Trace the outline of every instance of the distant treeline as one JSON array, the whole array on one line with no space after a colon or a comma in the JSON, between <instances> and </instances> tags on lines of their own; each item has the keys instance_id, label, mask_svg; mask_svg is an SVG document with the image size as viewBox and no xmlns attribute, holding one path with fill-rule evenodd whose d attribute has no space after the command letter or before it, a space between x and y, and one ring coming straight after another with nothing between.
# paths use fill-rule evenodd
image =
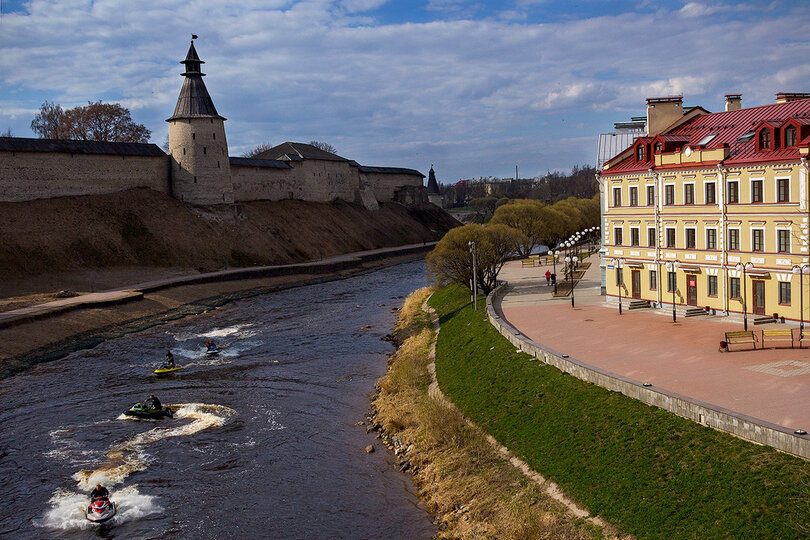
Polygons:
<instances>
[{"instance_id":1,"label":"distant treeline","mask_svg":"<svg viewBox=\"0 0 810 540\"><path fill-rule=\"evenodd\" d=\"M541 178L503 180L489 179L467 180L452 184L440 184L440 191L444 197L446 206L466 206L471 200L488 197L493 197L497 199L534 199L550 204L571 197L590 199L599 191L595 177L597 172L595 167L588 165L575 166L569 174L557 172L549 172Z\"/></svg>"}]
</instances>

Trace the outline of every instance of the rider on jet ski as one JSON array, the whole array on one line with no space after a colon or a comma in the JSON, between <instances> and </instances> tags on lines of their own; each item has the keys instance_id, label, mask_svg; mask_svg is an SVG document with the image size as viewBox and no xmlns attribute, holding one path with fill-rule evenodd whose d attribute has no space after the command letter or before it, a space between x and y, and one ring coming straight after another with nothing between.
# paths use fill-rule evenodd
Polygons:
<instances>
[{"instance_id":1,"label":"rider on jet ski","mask_svg":"<svg viewBox=\"0 0 810 540\"><path fill-rule=\"evenodd\" d=\"M154 395L150 395L143 403L144 407L149 410L154 410L161 409L162 405L158 398Z\"/></svg>"},{"instance_id":2,"label":"rider on jet ski","mask_svg":"<svg viewBox=\"0 0 810 540\"><path fill-rule=\"evenodd\" d=\"M109 491L103 486L99 483L92 491L90 495L91 502L98 499L107 500L109 499Z\"/></svg>"},{"instance_id":3,"label":"rider on jet ski","mask_svg":"<svg viewBox=\"0 0 810 540\"><path fill-rule=\"evenodd\" d=\"M168 367L173 368L175 367L175 362L174 357L170 350L168 350L166 354L164 365Z\"/></svg>"},{"instance_id":4,"label":"rider on jet ski","mask_svg":"<svg viewBox=\"0 0 810 540\"><path fill-rule=\"evenodd\" d=\"M207 341L206 344L207 349L209 352L214 351L217 349L216 345L214 341Z\"/></svg>"}]
</instances>

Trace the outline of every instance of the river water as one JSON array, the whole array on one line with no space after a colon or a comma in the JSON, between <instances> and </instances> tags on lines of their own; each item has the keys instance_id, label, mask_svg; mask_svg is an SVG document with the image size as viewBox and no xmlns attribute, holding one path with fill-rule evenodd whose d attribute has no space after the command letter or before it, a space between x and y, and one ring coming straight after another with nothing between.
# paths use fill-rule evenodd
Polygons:
<instances>
[{"instance_id":1,"label":"river water","mask_svg":"<svg viewBox=\"0 0 810 540\"><path fill-rule=\"evenodd\" d=\"M259 296L120 338L0 381L0 535L18 538L151 538L169 536L183 538L430 538L436 531L430 516L417 500L409 476L397 471L388 452L356 422L363 420L374 383L385 371L392 346L381 339L389 332L403 297L426 283L424 264L421 260L342 280ZM89 491L97 481L107 485L120 511L107 524L90 524L82 514ZM128 419L120 413L152 393L176 409L175 418L157 421ZM151 374L169 348L183 369L161 379ZM205 355L203 345L209 338L225 346L217 355ZM377 451L367 455L363 448L373 443Z\"/></svg>"}]
</instances>

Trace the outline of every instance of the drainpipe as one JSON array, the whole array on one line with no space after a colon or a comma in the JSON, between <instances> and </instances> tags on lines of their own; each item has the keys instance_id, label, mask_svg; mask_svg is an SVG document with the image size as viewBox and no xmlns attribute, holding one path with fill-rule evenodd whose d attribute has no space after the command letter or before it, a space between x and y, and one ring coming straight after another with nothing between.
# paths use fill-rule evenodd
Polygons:
<instances>
[{"instance_id":1,"label":"drainpipe","mask_svg":"<svg viewBox=\"0 0 810 540\"><path fill-rule=\"evenodd\" d=\"M719 229L722 235L718 240L721 245L721 268L723 272L723 309L726 315L729 316L728 295L728 272L727 249L726 211L725 182L725 174L726 170L721 163L717 167L718 174L717 183L718 191L717 195L720 208L720 225Z\"/></svg>"},{"instance_id":2,"label":"drainpipe","mask_svg":"<svg viewBox=\"0 0 810 540\"><path fill-rule=\"evenodd\" d=\"M803 166L805 173L805 183L808 187L805 193L805 200L806 200L808 216L808 228L810 228L810 186L808 182L810 179L810 164L805 156L801 156L801 165ZM806 247L810 247L810 230L800 226L800 240L803 234L806 237L803 243ZM801 256L802 262L810 262L810 249L808 253ZM800 274L800 290L802 287L802 280L803 274ZM799 318L803 317L803 313L801 313ZM800 268L803 264L799 264ZM800 201L800 203L805 201Z\"/></svg>"},{"instance_id":3,"label":"drainpipe","mask_svg":"<svg viewBox=\"0 0 810 540\"><path fill-rule=\"evenodd\" d=\"M663 283L660 264L661 236L660 210L662 203L662 197L661 180L651 167L648 172L652 175L656 191L654 208L655 212L656 247L655 263L658 282L657 287L657 303L660 310L662 303L662 291Z\"/></svg>"}]
</instances>

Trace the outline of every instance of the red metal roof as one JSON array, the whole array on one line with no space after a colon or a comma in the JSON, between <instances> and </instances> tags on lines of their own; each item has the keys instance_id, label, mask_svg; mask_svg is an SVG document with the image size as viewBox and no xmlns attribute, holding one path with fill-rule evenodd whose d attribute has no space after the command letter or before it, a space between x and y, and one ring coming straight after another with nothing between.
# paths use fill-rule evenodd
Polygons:
<instances>
[{"instance_id":1,"label":"red metal roof","mask_svg":"<svg viewBox=\"0 0 810 540\"><path fill-rule=\"evenodd\" d=\"M794 117L801 123L810 122L810 99L800 100L708 114L699 115L659 137L679 136L678 140L686 140L679 137L688 137L688 144L695 145L707 135L718 134L706 147L716 148L728 143L730 150L729 156L723 163L728 166L753 163L798 160L800 155L797 148L756 151L756 142L754 138L744 142L737 142L738 138L750 131L763 121L778 125L788 118ZM607 169L603 174L608 175L647 170L654 167L653 162L649 160L641 163L635 162L635 156L631 155Z\"/></svg>"}]
</instances>

